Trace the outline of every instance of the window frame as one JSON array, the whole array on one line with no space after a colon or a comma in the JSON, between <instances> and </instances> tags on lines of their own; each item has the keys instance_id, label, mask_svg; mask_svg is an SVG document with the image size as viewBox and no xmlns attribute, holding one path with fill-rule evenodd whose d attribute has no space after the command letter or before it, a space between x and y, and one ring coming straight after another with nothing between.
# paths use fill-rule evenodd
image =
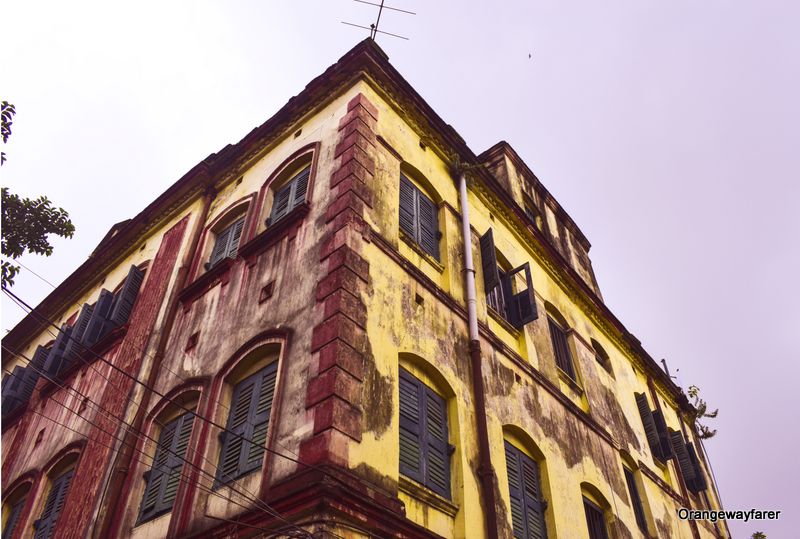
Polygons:
<instances>
[{"instance_id":1,"label":"window frame","mask_svg":"<svg viewBox=\"0 0 800 539\"><path fill-rule=\"evenodd\" d=\"M540 467L539 463L505 438L504 446L506 461L506 470L509 487L509 496L511 507L511 523L514 537L518 537L519 532L522 539L531 539L547 537L547 531L545 513L547 505L543 498L543 493ZM519 500L522 521L520 530L514 519L514 499ZM512 470L518 479L519 486L515 489L520 493L515 497L512 482ZM532 522L531 511L534 519L538 515L539 533L535 535L536 531L530 528L531 524L536 524L536 521ZM533 478L533 485L528 485L528 481ZM528 492L529 487L533 489L532 493Z\"/></svg>"},{"instance_id":2,"label":"window frame","mask_svg":"<svg viewBox=\"0 0 800 539\"><path fill-rule=\"evenodd\" d=\"M643 501L636 482L635 472L626 466L623 466L623 470L633 511L638 526L641 531L646 534L648 533L646 517L645 517Z\"/></svg>"},{"instance_id":3,"label":"window frame","mask_svg":"<svg viewBox=\"0 0 800 539\"><path fill-rule=\"evenodd\" d=\"M270 186L270 190L273 194L269 214L265 222L267 229L273 226L291 214L293 210L307 203L312 185L313 161L313 155L311 160L307 161L301 156L294 161L303 161L296 167L286 167L282 170L294 170L287 180L281 182L278 187ZM285 209L277 211L279 196L283 196L286 192ZM298 195L298 186L302 187L300 191L301 195Z\"/></svg>"},{"instance_id":4,"label":"window frame","mask_svg":"<svg viewBox=\"0 0 800 539\"><path fill-rule=\"evenodd\" d=\"M441 261L440 241L442 237L439 221L439 208L434 198L429 195L427 191L414 182L406 173L401 170L399 176L399 190L398 209L400 234L412 242L426 254L432 257L437 262ZM429 213L428 218L423 220L423 208Z\"/></svg>"},{"instance_id":5,"label":"window frame","mask_svg":"<svg viewBox=\"0 0 800 539\"><path fill-rule=\"evenodd\" d=\"M246 224L247 217L246 212L240 215L223 228L217 232L211 231L214 235L214 243L209 254L208 261L204 264L204 268L209 271L227 259L235 259L242 241Z\"/></svg>"},{"instance_id":6,"label":"window frame","mask_svg":"<svg viewBox=\"0 0 800 539\"><path fill-rule=\"evenodd\" d=\"M573 356L569 344L569 336L568 329L563 328L561 324L549 313L547 316L550 339L557 368L566 375L573 381L577 383L578 379Z\"/></svg>"},{"instance_id":7,"label":"window frame","mask_svg":"<svg viewBox=\"0 0 800 539\"><path fill-rule=\"evenodd\" d=\"M433 389L401 366L399 372L399 396L398 400L399 418L399 437L400 441L399 458L399 473L448 500L452 500L452 455L455 449L450 443L450 424L447 407L447 399L439 394ZM406 448L411 444L416 444L418 451L418 466L416 471L403 461L404 440ZM413 387L416 393L416 401L413 406L417 412L416 420L409 415L408 402L404 407L403 388L404 384L408 395L408 390ZM429 422L435 413L441 419L438 439L433 439ZM436 473L431 473L431 455L442 460ZM437 477L440 477L440 484L437 484ZM406 408L406 415L402 413Z\"/></svg>"},{"instance_id":8,"label":"window frame","mask_svg":"<svg viewBox=\"0 0 800 539\"><path fill-rule=\"evenodd\" d=\"M609 539L607 526L604 509L589 499L584 494L583 499L584 511L586 519L587 527L589 534L589 539Z\"/></svg>"}]
</instances>

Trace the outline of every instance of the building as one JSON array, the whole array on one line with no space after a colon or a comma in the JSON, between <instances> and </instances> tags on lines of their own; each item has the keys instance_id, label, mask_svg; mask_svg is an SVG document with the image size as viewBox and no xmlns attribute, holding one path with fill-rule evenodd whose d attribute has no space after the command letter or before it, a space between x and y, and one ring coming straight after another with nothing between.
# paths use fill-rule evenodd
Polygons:
<instances>
[{"instance_id":1,"label":"building","mask_svg":"<svg viewBox=\"0 0 800 539\"><path fill-rule=\"evenodd\" d=\"M691 419L692 405L605 305L592 269L587 238L512 148L503 141L477 156L400 75L375 43L368 39L351 50L260 127L195 166L137 216L114 226L87 260L3 339L3 537L308 537L697 538L730 536L724 524L679 520L678 508L719 508L719 499Z\"/></svg>"}]
</instances>

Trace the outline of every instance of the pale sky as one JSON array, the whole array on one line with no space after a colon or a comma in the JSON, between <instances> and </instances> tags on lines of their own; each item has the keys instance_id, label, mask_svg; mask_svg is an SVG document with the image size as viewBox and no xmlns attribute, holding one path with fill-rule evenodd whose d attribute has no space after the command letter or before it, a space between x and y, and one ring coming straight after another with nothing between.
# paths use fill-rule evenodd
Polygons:
<instances>
[{"instance_id":1,"label":"pale sky","mask_svg":"<svg viewBox=\"0 0 800 539\"><path fill-rule=\"evenodd\" d=\"M783 509L779 522L729 523L736 538L761 530L771 539L796 536L800 513L796 386L800 373L800 241L800 30L800 3L789 1L524 1L488 2L393 0L390 5L417 12L414 16L384 11L380 28L412 39L377 38L393 64L445 120L453 125L477 154L503 138L513 146L593 242L590 254L607 304L655 358L665 357L685 387L695 383L721 416L710 424L720 432L707 444L726 509ZM3 51L0 55L0 98L16 104L17 112L1 173L2 185L31 198L43 194L69 211L77 230L73 240L55 240L55 254L50 259L27 255L21 261L53 284L60 282L87 257L112 224L133 216L205 156L243 138L368 33L339 23L343 20L369 26L376 9L347 0L235 1L40 2L3 0ZM23 268L14 291L29 302L38 303L51 288ZM3 296L2 331L19 321L21 312Z\"/></svg>"}]
</instances>

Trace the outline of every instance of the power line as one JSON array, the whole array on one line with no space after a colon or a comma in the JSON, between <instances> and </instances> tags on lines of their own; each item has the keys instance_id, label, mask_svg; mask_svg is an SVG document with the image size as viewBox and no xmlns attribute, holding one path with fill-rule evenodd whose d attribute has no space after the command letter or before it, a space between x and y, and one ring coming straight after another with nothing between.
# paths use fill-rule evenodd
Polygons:
<instances>
[{"instance_id":1,"label":"power line","mask_svg":"<svg viewBox=\"0 0 800 539\"><path fill-rule=\"evenodd\" d=\"M12 259L4 256L5 258L15 264L19 264L19 265L50 286L55 289L57 287L50 282L50 281L43 277L33 270L29 268L20 261L16 259Z\"/></svg>"},{"instance_id":2,"label":"power line","mask_svg":"<svg viewBox=\"0 0 800 539\"><path fill-rule=\"evenodd\" d=\"M83 397L87 401L91 403L96 410L104 412L108 417L112 417L127 426L137 439L147 438L158 446L160 442L144 432L132 428L132 426L97 403L90 398L71 386L65 386L50 377L47 373L42 371L32 364L30 359L23 355L16 353L5 345L2 345L6 350L28 361L28 365L52 382ZM230 490L251 502L255 502L256 506L261 505L261 509L271 516L275 517L289 525L295 527L307 534L305 530L294 525L283 517L279 512L271 507L265 502L249 491L245 489L246 495L234 487L229 485ZM143 451L130 444L126 444L115 435L71 409L64 403L60 402L53 397L51 400L124 445L127 445L137 452L147 456ZM183 462L215 481L217 477L170 449L166 450ZM207 489L198 479L198 488L224 498L224 496ZM179 474L181 478L188 479L181 470ZM114 448L96 440L99 443L113 450ZM143 460L135 459L143 464L148 465ZM197 417L196 413L189 411L193 416ZM150 467L156 466L154 460ZM206 461L210 463L207 458L203 457ZM251 507L243 506L249 510ZM226 474L229 478L232 476Z\"/></svg>"}]
</instances>

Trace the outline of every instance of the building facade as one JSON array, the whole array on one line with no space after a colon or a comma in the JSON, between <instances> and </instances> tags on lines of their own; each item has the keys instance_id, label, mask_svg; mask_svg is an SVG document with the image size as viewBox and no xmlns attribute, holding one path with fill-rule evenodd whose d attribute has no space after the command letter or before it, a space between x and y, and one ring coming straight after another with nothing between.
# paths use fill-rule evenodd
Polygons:
<instances>
[{"instance_id":1,"label":"building facade","mask_svg":"<svg viewBox=\"0 0 800 539\"><path fill-rule=\"evenodd\" d=\"M685 396L603 303L582 232L508 143L501 142L477 156L397 72L377 45L367 39L350 51L260 127L199 163L138 215L114 226L86 261L3 339L3 538L144 537L665 538L730 537L725 525L679 520L678 508L719 509L719 499Z\"/></svg>"}]
</instances>

